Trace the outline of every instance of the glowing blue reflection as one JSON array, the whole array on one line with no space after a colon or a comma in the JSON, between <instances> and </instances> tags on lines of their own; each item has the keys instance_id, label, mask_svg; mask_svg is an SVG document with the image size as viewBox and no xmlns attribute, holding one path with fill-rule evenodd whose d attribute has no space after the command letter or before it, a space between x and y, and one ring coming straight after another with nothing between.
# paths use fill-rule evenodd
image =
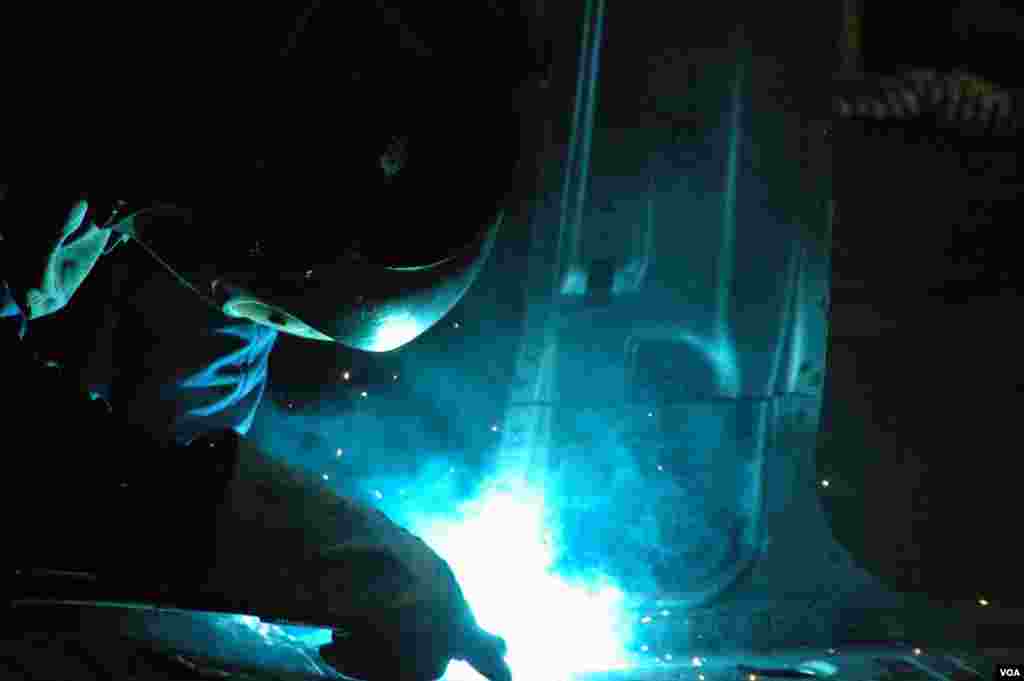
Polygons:
<instances>
[{"instance_id":1,"label":"glowing blue reflection","mask_svg":"<svg viewBox=\"0 0 1024 681\"><path fill-rule=\"evenodd\" d=\"M401 347L414 339L424 330L424 326L408 313L394 313L375 328L373 343L373 351L386 352Z\"/></svg>"},{"instance_id":2,"label":"glowing blue reflection","mask_svg":"<svg viewBox=\"0 0 1024 681\"><path fill-rule=\"evenodd\" d=\"M740 370L737 352L730 336L726 335L717 335L713 338L707 338L687 333L682 335L681 340L688 343L704 356L715 369L718 390L721 395L738 395L740 390L741 382Z\"/></svg>"}]
</instances>

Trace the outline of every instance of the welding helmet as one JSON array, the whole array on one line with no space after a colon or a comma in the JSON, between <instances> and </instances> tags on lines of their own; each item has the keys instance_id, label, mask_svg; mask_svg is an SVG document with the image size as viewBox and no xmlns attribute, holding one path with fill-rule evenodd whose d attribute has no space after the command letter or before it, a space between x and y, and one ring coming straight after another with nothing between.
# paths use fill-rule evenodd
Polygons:
<instances>
[{"instance_id":1,"label":"welding helmet","mask_svg":"<svg viewBox=\"0 0 1024 681\"><path fill-rule=\"evenodd\" d=\"M315 132L292 148L278 148L227 183L214 183L215 190L175 204L169 214L159 209L136 217L136 241L210 304L229 316L249 319L297 336L338 343L366 351L388 351L408 343L435 324L456 305L479 274L491 251L503 216L503 201L512 187L518 149L517 118L454 105L453 95L439 108L331 111L340 120L307 124ZM304 134L297 123L290 144Z\"/></svg>"},{"instance_id":2,"label":"welding helmet","mask_svg":"<svg viewBox=\"0 0 1024 681\"><path fill-rule=\"evenodd\" d=\"M122 211L109 220L206 301L228 316L250 319L294 335L372 351L388 351L404 345L431 327L456 305L479 274L493 248L507 198L515 189L520 152L521 100L515 95L530 61L512 65L495 50L509 40L496 38L469 75L467 46L429 25L414 37L388 31L388 22L369 16L360 30L373 36L358 43L364 52L350 51L346 69L313 48L274 63L244 84L237 75L213 84L231 91L210 94L215 106L163 103L157 115L169 121L146 151L157 160L143 164L111 168L121 179L107 186L135 186L134 197L123 192L96 202ZM313 17L312 28L330 26L331 17Z\"/></svg>"}]
</instances>

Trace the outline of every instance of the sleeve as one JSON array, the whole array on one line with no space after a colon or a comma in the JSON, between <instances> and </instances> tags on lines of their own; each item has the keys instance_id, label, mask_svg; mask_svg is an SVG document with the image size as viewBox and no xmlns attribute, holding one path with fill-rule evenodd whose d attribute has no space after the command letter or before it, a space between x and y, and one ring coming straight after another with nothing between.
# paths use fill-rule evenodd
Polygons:
<instances>
[{"instance_id":1,"label":"sleeve","mask_svg":"<svg viewBox=\"0 0 1024 681\"><path fill-rule=\"evenodd\" d=\"M173 388L173 403L177 405L174 427L175 437L179 443L189 442L200 434L211 429L232 429L244 436L250 429L267 385L269 356L277 337L277 332L270 328L248 323L215 329L215 335L225 335L241 341L239 348L214 357L211 362L177 381Z\"/></svg>"},{"instance_id":2,"label":"sleeve","mask_svg":"<svg viewBox=\"0 0 1024 681\"><path fill-rule=\"evenodd\" d=\"M146 345L128 341L124 333L114 336L127 351L118 355L118 377L114 385L114 407L129 420L144 426L156 438L172 437L178 444L185 445L203 434L219 430L233 430L242 435L248 433L267 386L269 357L277 337L275 330L249 323L235 323L199 328L184 326L177 335L153 336Z\"/></svg>"},{"instance_id":3,"label":"sleeve","mask_svg":"<svg viewBox=\"0 0 1024 681\"><path fill-rule=\"evenodd\" d=\"M233 430L242 435L248 434L267 387L269 357L279 335L274 329L243 320L231 319L207 307L170 277L158 272L150 272L144 276L132 273L119 285L117 321L111 333L113 375L110 390L112 405L121 417L144 428L154 437L184 445L207 433L222 430Z\"/></svg>"}]
</instances>

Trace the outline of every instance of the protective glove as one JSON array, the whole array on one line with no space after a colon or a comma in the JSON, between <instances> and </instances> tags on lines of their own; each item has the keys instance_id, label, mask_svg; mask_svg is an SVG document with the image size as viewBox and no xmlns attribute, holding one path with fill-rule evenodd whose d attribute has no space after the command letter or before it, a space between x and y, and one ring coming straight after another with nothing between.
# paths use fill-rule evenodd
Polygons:
<instances>
[{"instance_id":1,"label":"protective glove","mask_svg":"<svg viewBox=\"0 0 1024 681\"><path fill-rule=\"evenodd\" d=\"M509 681L511 676L503 659L505 642L479 628L450 567L432 548L373 507L338 495L302 472L245 447L219 515L216 560L202 591L224 601L223 607L268 618L331 627L336 633L333 642L321 649L324 659L344 675L364 681L424 681L440 678L452 659L465 660L492 681Z\"/></svg>"},{"instance_id":2,"label":"protective glove","mask_svg":"<svg viewBox=\"0 0 1024 681\"><path fill-rule=\"evenodd\" d=\"M480 628L449 565L422 541L374 510L373 522L380 523L378 530L387 529L388 546L375 542L352 542L328 552L330 561L338 561L338 572L366 585L366 593L398 594L397 599L377 598L377 606L355 617L347 617L342 612L336 621L346 629L346 635L336 635L332 643L321 649L321 655L341 673L365 681L430 681L442 677L451 659L463 660L491 681L511 681L511 673L504 659L506 648L504 640Z\"/></svg>"},{"instance_id":3,"label":"protective glove","mask_svg":"<svg viewBox=\"0 0 1024 681\"><path fill-rule=\"evenodd\" d=\"M489 681L512 681L511 671L503 658L507 649L504 640L479 628L460 592L452 603L420 603L389 612L383 611L358 625L351 625L352 632L345 635L336 634L333 641L320 649L321 656L342 674L363 681L431 681L441 678L452 660L464 660Z\"/></svg>"}]
</instances>

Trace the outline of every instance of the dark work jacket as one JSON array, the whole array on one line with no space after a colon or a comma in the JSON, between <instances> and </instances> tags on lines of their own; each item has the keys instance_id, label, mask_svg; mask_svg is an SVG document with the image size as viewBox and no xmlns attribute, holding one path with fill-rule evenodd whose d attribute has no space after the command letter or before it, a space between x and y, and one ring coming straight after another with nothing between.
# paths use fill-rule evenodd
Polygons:
<instances>
[{"instance_id":1,"label":"dark work jacket","mask_svg":"<svg viewBox=\"0 0 1024 681\"><path fill-rule=\"evenodd\" d=\"M104 327L103 314L114 315L111 332L97 350L109 353L110 374L83 385L76 374L42 362L34 351L32 329L0 275L0 350L2 354L5 400L2 411L5 440L0 449L5 461L5 509L13 520L7 562L21 566L87 570L117 575L117 582L126 587L133 578L149 588L164 582L195 582L211 562L215 540L214 508L222 499L237 456L237 437L248 431L266 386L268 358L278 334L272 329L230 319L209 309L170 278L151 271L149 275L122 282L120 294L105 310L96 310L96 329ZM88 338L66 338L66 344L89 343Z\"/></svg>"}]
</instances>

